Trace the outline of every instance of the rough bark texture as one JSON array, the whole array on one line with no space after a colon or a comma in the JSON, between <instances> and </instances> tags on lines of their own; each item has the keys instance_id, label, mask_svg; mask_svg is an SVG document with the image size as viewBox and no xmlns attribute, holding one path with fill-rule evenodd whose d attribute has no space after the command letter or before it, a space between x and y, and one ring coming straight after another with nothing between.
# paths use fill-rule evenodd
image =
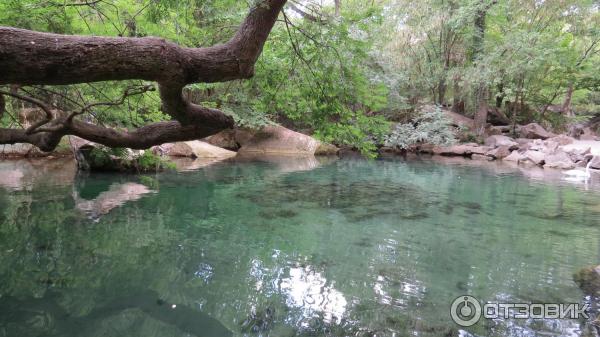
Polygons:
<instances>
[{"instance_id":1,"label":"rough bark texture","mask_svg":"<svg viewBox=\"0 0 600 337\"><path fill-rule=\"evenodd\" d=\"M61 85L101 81L139 79L158 82L163 111L173 117L175 121L152 124L131 132L122 132L75 120L55 119L43 127L53 126L52 132L28 132L24 130L0 129L0 144L31 143L46 151L52 150L63 135L71 134L109 146L145 148L166 142L202 138L233 126L233 119L218 110L205 108L188 102L181 93L186 84L202 82L219 82L253 77L254 65L275 22L286 0L265 0L253 8L233 38L226 43L206 48L185 48L160 38L151 37L145 38L74 36L43 33L0 26L0 84L39 85Z\"/></svg>"}]
</instances>

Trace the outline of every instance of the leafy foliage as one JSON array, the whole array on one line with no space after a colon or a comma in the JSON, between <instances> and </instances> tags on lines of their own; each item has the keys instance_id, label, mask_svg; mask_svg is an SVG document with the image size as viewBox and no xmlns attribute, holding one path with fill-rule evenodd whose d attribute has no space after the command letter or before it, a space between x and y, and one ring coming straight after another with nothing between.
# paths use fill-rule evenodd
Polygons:
<instances>
[{"instance_id":1,"label":"leafy foliage","mask_svg":"<svg viewBox=\"0 0 600 337\"><path fill-rule=\"evenodd\" d=\"M443 112L438 105L435 109L429 109L422 110L412 122L408 123L400 123L395 125L392 129L391 133L385 137L385 146L394 147L402 149L406 149L414 144L426 142L431 144L443 146L451 145L457 141L451 127L451 121Z\"/></svg>"}]
</instances>

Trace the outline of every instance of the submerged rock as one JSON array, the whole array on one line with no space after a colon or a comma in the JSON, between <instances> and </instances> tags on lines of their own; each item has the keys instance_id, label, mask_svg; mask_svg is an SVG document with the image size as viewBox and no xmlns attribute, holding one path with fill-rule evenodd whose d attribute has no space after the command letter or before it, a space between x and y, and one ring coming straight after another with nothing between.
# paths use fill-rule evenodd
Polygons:
<instances>
[{"instance_id":1,"label":"submerged rock","mask_svg":"<svg viewBox=\"0 0 600 337\"><path fill-rule=\"evenodd\" d=\"M573 278L575 282L581 289L585 294L595 296L600 296L600 265L598 266L592 266L584 268L580 270L573 275Z\"/></svg>"}]
</instances>

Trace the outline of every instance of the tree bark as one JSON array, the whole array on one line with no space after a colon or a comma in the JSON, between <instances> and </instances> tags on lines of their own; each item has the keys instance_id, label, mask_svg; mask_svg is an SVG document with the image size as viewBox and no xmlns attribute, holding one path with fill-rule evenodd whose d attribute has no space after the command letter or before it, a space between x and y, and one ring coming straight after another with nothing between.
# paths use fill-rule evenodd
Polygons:
<instances>
[{"instance_id":1,"label":"tree bark","mask_svg":"<svg viewBox=\"0 0 600 337\"><path fill-rule=\"evenodd\" d=\"M341 0L334 0L335 8L335 17L339 17L341 14Z\"/></svg>"},{"instance_id":2,"label":"tree bark","mask_svg":"<svg viewBox=\"0 0 600 337\"><path fill-rule=\"evenodd\" d=\"M52 121L53 131L29 134L22 130L0 129L0 145L21 142L31 143L47 151L53 149L63 135L71 134L109 146L144 148L170 141L189 140L206 136L234 126L233 119L218 110L205 108L188 102L182 94L183 87L188 84L202 82L208 83L251 78L254 73L254 65L262 51L265 42L286 0L263 0L252 9L234 36L226 43L205 48L186 48L156 37L140 38L112 37L72 36L37 32L9 27L0 27L0 84L39 85L63 85L89 82L139 79L158 82L163 111L173 117L175 121L152 124L129 133L125 133L73 120L57 119Z\"/></svg>"},{"instance_id":3,"label":"tree bark","mask_svg":"<svg viewBox=\"0 0 600 337\"><path fill-rule=\"evenodd\" d=\"M574 115L572 111L571 103L574 90L574 84L571 82L568 87L567 90L564 102L562 107L562 111L565 116L569 117L573 117Z\"/></svg>"}]
</instances>

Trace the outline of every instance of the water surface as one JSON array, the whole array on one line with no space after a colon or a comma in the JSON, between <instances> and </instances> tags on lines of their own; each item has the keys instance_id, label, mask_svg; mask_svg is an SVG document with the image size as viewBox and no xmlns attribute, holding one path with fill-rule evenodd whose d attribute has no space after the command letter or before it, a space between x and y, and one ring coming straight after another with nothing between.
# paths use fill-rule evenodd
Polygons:
<instances>
[{"instance_id":1,"label":"water surface","mask_svg":"<svg viewBox=\"0 0 600 337\"><path fill-rule=\"evenodd\" d=\"M88 174L76 175L73 163L0 162L0 337L27 336L364 336L581 336L584 322L576 320L530 320L482 321L471 328L461 328L451 321L449 311L451 300L468 293L484 301L552 303L587 301L571 278L580 267L599 263L600 194L597 186L562 182L558 173L548 179L532 179L514 168L485 163L476 166L420 160L377 160L345 159L334 161L312 160L235 161L207 166L194 171L145 176Z\"/></svg>"}]
</instances>

